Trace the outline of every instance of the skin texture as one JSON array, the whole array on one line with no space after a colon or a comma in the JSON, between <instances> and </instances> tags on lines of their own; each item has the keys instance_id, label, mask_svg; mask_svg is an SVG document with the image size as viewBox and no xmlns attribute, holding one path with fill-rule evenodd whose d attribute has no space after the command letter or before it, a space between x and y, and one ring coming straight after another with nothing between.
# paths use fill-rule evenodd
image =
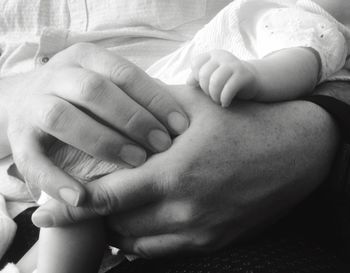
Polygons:
<instances>
[{"instance_id":1,"label":"skin texture","mask_svg":"<svg viewBox=\"0 0 350 273\"><path fill-rule=\"evenodd\" d=\"M0 111L3 115L0 124L7 134L0 134L0 146L3 152L2 156L6 156L6 148L10 146L15 163L25 179L48 193L53 197L72 205L77 205L83 201L85 194L84 188L79 183L52 164L45 154L46 147L56 138L78 148L95 157L112 162L123 160L127 166L138 166L146 160L146 153L156 153L166 150L171 144L170 135L177 135L187 128L188 120L183 110L171 96L160 88L158 83L149 81L145 86L141 77L131 81L129 80L139 69L127 61L91 44L77 44L59 53L44 66L29 73L0 80ZM141 92L144 88L148 92Z\"/></svg>"},{"instance_id":2,"label":"skin texture","mask_svg":"<svg viewBox=\"0 0 350 273\"><path fill-rule=\"evenodd\" d=\"M115 172L86 185L87 201L79 208L64 205L54 200L41 207L33 216L33 222L39 226L57 226L75 222L94 217L108 216L108 225L111 232L110 243L130 253L145 257L153 257L189 251L201 252L212 251L253 231L259 230L277 219L316 188L328 174L337 146L338 135L334 122L323 109L311 103L301 101L272 104L262 104L237 102L229 109L223 109L212 103L210 99L199 90L186 86L176 86L170 87L160 86L173 96L186 112L190 119L190 127L180 136L175 139L172 146L166 151L153 156L137 168ZM143 78L146 82L154 80L146 77L141 70L132 77Z\"/></svg>"},{"instance_id":3,"label":"skin texture","mask_svg":"<svg viewBox=\"0 0 350 273\"><path fill-rule=\"evenodd\" d=\"M46 147L56 138L77 147L94 156L110 162L122 160L128 166L137 166L145 161L147 153L155 153L163 151L171 145L171 136L176 136L188 127L188 119L183 110L169 94L162 91L158 83L151 81L148 86L143 84L142 78L138 78L143 85L133 86L137 80L131 82L126 79L139 68L130 65L127 61L95 46L88 44L78 44L58 54L45 66L32 72L0 80L0 100L7 103L0 103L1 119L0 152L2 158L10 153L10 147L17 166L23 177L27 182L36 184L54 197L72 205L77 205L84 197L85 192L82 186L51 163L45 153ZM96 272L105 249L103 218L76 224L69 227L41 230L38 260L36 247L17 264L23 272L32 272L37 266L38 272ZM67 253L79 253L79 263L76 256ZM123 92L116 84L123 87ZM47 189L48 185L56 187ZM147 92L141 92L144 87ZM72 194L69 189L77 194Z\"/></svg>"}]
</instances>

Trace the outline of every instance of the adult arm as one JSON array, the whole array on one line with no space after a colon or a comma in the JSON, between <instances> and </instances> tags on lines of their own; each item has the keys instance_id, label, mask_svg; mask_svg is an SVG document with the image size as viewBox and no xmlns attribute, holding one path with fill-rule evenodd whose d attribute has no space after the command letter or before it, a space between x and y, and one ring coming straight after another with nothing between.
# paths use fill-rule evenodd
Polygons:
<instances>
[{"instance_id":1,"label":"adult arm","mask_svg":"<svg viewBox=\"0 0 350 273\"><path fill-rule=\"evenodd\" d=\"M191 119L190 128L183 134L177 138L170 149L151 158L143 165L135 169L118 171L87 185L90 199L83 207L78 208L68 207L53 201L41 207L33 216L34 223L40 226L57 226L101 215L109 215L110 228L115 232L110 241L128 253L132 253L145 257L152 257L175 253L179 251L210 251L223 246L247 233L260 229L277 219L314 190L327 176L336 151L339 137L337 127L329 114L320 107L310 102L300 101L271 104L262 104L237 102L227 111L215 105L202 93L189 87L179 86L171 88L172 95L181 103Z\"/></svg>"},{"instance_id":2,"label":"adult arm","mask_svg":"<svg viewBox=\"0 0 350 273\"><path fill-rule=\"evenodd\" d=\"M77 44L56 55L44 66L28 73L0 79L0 131L0 146L5 157L10 145L15 163L26 180L37 185L53 197L73 205L80 203L84 197L84 190L82 186L49 161L45 153L45 146L57 139L76 147L95 157L112 162L121 161L128 165L135 166L142 164L146 158L146 152L153 153L166 150L171 144L170 134L177 135L186 129L188 122L185 113L175 100L167 93L162 91L156 82L148 82L149 85L136 85L140 89L133 88L142 78L129 81L128 77L139 70L137 67L107 51L90 44Z\"/></svg>"}]
</instances>

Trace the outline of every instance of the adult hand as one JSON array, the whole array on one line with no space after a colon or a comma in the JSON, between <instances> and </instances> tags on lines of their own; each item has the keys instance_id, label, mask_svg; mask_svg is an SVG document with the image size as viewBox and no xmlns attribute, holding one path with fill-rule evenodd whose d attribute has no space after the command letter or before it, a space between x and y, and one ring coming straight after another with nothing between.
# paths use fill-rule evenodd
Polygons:
<instances>
[{"instance_id":1,"label":"adult hand","mask_svg":"<svg viewBox=\"0 0 350 273\"><path fill-rule=\"evenodd\" d=\"M152 153L165 151L171 144L170 134L176 135L183 132L188 126L187 116L177 102L154 81L146 81L133 75L145 76L138 68L124 59L91 44L77 44L54 56L46 65L29 73L0 80L2 108L7 112L7 133L15 163L23 177L28 181L35 184L56 199L63 200L72 205L80 204L84 198L84 190L82 186L49 161L45 154L47 150L44 146L54 139L58 139L75 147L97 158L112 162L123 161L130 166L138 166L146 160L146 150Z\"/></svg>"},{"instance_id":2,"label":"adult hand","mask_svg":"<svg viewBox=\"0 0 350 273\"><path fill-rule=\"evenodd\" d=\"M238 103L229 110L225 110L211 102L202 92L184 87L174 87L172 93L183 106L191 118L190 128L175 140L171 148L164 152L153 156L143 165L135 169L121 170L88 184L89 202L78 208L65 206L53 200L39 208L33 217L33 221L37 226L46 227L63 225L102 215L110 215L108 219L109 227L115 233L111 238L111 243L128 253L136 254L142 257L153 257L175 253L181 251L210 251L229 243L247 232L258 229L275 220L317 187L327 174L336 149L337 131L329 115L315 104L300 101L269 105L250 103Z\"/></svg>"}]
</instances>

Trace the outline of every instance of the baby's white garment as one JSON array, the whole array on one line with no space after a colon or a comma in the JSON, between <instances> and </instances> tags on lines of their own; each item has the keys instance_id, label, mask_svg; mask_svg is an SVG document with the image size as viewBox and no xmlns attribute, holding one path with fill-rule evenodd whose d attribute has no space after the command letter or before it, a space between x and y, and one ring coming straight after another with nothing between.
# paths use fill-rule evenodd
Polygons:
<instances>
[{"instance_id":1,"label":"baby's white garment","mask_svg":"<svg viewBox=\"0 0 350 273\"><path fill-rule=\"evenodd\" d=\"M168 84L185 84L191 70L191 60L199 54L216 49L226 50L243 60L259 59L279 50L294 47L308 47L313 49L320 55L321 67L320 82L330 78L335 78L337 72L350 67L350 63L346 64L346 59L350 50L350 32L348 28L340 23L317 4L309 0L236 0L227 6L196 34L194 38L180 49L158 61L147 70L151 76L158 78ZM350 79L348 71L342 71L342 75L348 80Z\"/></svg>"}]
</instances>

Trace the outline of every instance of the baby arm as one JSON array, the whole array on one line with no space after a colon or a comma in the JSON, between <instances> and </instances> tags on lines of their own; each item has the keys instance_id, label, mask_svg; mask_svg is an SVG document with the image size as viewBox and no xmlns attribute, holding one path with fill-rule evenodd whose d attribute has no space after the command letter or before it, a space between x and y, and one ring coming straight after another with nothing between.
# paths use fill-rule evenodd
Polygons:
<instances>
[{"instance_id":1,"label":"baby arm","mask_svg":"<svg viewBox=\"0 0 350 273\"><path fill-rule=\"evenodd\" d=\"M102 218L92 220L69 226L56 228L41 229L39 243L39 256L37 268L37 273L74 273L79 272L90 273L94 273L98 272L104 252L106 244L104 227Z\"/></svg>"},{"instance_id":2,"label":"baby arm","mask_svg":"<svg viewBox=\"0 0 350 273\"><path fill-rule=\"evenodd\" d=\"M27 252L17 264L20 273L32 273L34 272L39 273L43 272L48 273L66 273L75 272L94 273L98 272L105 249L105 233L102 219L96 219L66 227L41 229L39 241Z\"/></svg>"},{"instance_id":3,"label":"baby arm","mask_svg":"<svg viewBox=\"0 0 350 273\"><path fill-rule=\"evenodd\" d=\"M216 102L225 107L229 106L235 97L242 99L261 101L278 101L294 99L307 94L313 90L317 83L320 70L320 63L317 54L314 50L307 48L297 47L281 50L273 53L259 60L242 61L227 51L221 50L215 50L201 55L193 60L192 73L188 81L189 84L199 84L203 91L209 95Z\"/></svg>"}]
</instances>

